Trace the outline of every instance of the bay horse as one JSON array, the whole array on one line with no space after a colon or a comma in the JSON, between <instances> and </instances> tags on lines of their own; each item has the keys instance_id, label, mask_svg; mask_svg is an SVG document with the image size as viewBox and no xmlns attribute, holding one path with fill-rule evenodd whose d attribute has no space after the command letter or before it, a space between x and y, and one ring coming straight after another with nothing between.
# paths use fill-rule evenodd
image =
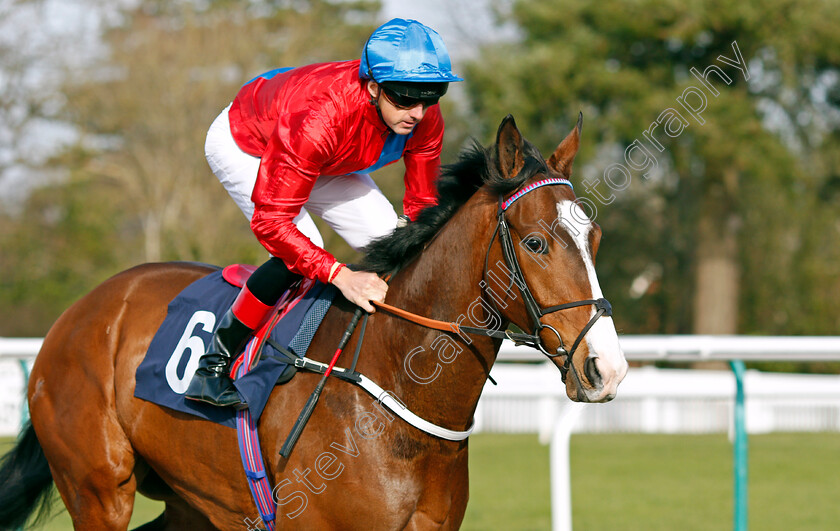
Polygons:
<instances>
[{"instance_id":1,"label":"bay horse","mask_svg":"<svg viewBox=\"0 0 840 531\"><path fill-rule=\"evenodd\" d=\"M189 284L217 269L206 265L187 263L144 264L111 277L65 311L48 333L33 368L28 389L31 423L0 469L0 529L22 525L54 482L77 530L127 529L136 491L166 503L162 515L139 529L255 529L257 512L243 472L234 430L135 398L135 372L172 299ZM371 245L364 264L372 271L400 270L391 278L386 303L429 318L503 331L512 322L537 346L571 376L565 379L566 393L574 401L604 402L613 398L627 368L610 314L605 308L594 267L601 229L583 213L567 180L579 145L582 118L547 161L520 133L510 115L500 124L495 145L467 149L456 163L445 168L439 182L439 205L425 210L416 221ZM274 487L277 527L300 529L458 529L468 501L468 440L456 442L433 437L390 415L359 387L331 378L293 453L286 460L277 452L320 375L300 372L292 381L273 390L259 426L266 471ZM370 315L356 370L391 392L419 417L452 430L467 430L501 343L500 338L434 330L381 310ZM328 311L307 354L314 361L328 361L355 308L342 299ZM352 353L359 335L358 328L346 348Z\"/></svg>"}]
</instances>

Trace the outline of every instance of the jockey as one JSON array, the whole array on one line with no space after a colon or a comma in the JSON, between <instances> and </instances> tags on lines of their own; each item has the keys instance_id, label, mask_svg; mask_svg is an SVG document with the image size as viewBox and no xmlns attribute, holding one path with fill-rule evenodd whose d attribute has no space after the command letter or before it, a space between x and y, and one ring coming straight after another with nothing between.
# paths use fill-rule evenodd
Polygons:
<instances>
[{"instance_id":1,"label":"jockey","mask_svg":"<svg viewBox=\"0 0 840 531\"><path fill-rule=\"evenodd\" d=\"M248 219L259 242L273 255L249 279L219 324L207 352L200 358L199 366L184 396L220 406L244 406L228 374L231 362L294 280L302 276L334 284L349 301L373 313L372 301L383 301L388 287L375 273L350 270L323 249L323 241L308 212L318 215L356 250L364 248L372 239L389 234L399 223L396 211L367 174L403 157L406 169L403 214L413 220L422 208L436 203L435 181L438 175L444 126L437 100L447 92L448 83L463 80L452 73L449 55L439 34L415 20L393 19L375 30L364 45L360 60L317 64L273 70L248 81L210 127L205 148L210 167Z\"/></svg>"}]
</instances>

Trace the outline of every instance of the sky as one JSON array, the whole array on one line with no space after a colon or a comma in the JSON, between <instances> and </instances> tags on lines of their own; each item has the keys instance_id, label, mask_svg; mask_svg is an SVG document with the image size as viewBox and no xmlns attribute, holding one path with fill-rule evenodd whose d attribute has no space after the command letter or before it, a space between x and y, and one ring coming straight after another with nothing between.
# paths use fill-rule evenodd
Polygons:
<instances>
[{"instance_id":1,"label":"sky","mask_svg":"<svg viewBox=\"0 0 840 531\"><path fill-rule=\"evenodd\" d=\"M76 137L74 130L68 126L46 120L29 120L20 128L16 127L16 119L25 112L26 102L19 95L27 94L34 101L46 96L47 110L63 105L61 97L55 90L66 67L80 64L102 50L99 41L99 29L102 16L108 16L107 10L91 10L88 0L45 0L41 2L15 2L8 0L0 0L0 57L7 69L0 70L0 108L0 165L7 166L16 154L22 153L36 164L52 153L57 147L74 141ZM41 183L46 176L40 173L37 179L30 169L21 165L13 165L0 174L0 199L8 208L20 204L32 187Z\"/></svg>"},{"instance_id":2,"label":"sky","mask_svg":"<svg viewBox=\"0 0 840 531\"><path fill-rule=\"evenodd\" d=\"M116 15L104 1L102 10L89 10L89 0L45 0L41 3L23 4L23 9L6 0L0 0L0 46L32 47L32 56L45 57L35 49L47 44L58 35L64 37L62 46L51 55L61 66L81 62L103 51L97 38L103 17L109 18ZM458 62L476 57L479 46L484 43L514 36L513 30L494 27L490 2L499 4L499 0L384 0L380 20L384 22L396 17L416 19L439 32L451 54L455 73L459 73ZM10 135L26 139L20 148L34 158L42 158L54 151L55 147L72 142L76 136L72 130L50 122L32 122L23 137L0 124L0 163L9 160ZM0 201L17 204L27 195L29 189L36 184L30 169L18 165L0 174ZM50 86L50 73L59 70L52 65L41 63L29 71L32 87L42 88ZM463 98L461 87L452 87L451 98ZM0 91L5 84L0 71ZM8 16L12 9L16 10L14 16Z\"/></svg>"},{"instance_id":3,"label":"sky","mask_svg":"<svg viewBox=\"0 0 840 531\"><path fill-rule=\"evenodd\" d=\"M453 58L453 62L457 64L458 59L469 59L475 56L478 46L483 43L512 37L515 33L509 28L495 28L491 8L492 0L427 0L417 1L395 0L383 0L383 9L381 17L383 21L397 17L414 19L435 29L442 37Z\"/></svg>"}]
</instances>

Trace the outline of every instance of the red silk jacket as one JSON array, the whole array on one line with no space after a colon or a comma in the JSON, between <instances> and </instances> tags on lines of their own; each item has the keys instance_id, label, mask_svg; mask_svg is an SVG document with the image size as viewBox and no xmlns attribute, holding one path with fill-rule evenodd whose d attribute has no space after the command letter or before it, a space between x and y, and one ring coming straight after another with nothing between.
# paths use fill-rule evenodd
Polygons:
<instances>
[{"instance_id":1,"label":"red silk jacket","mask_svg":"<svg viewBox=\"0 0 840 531\"><path fill-rule=\"evenodd\" d=\"M244 151L262 159L251 199L256 204L251 227L261 244L273 255L281 258L292 271L327 283L330 269L336 260L331 254L315 245L297 229L293 222L310 195L315 182L320 175L340 175L378 168L380 163L398 160L400 153L382 153L390 135L389 147L402 142L382 121L367 92L366 81L358 77L359 60L346 62L323 63L270 72L256 78L240 89L229 111L231 132L238 146ZM438 175L444 126L439 107L435 105L428 109L423 119L408 138L401 153L406 166L403 207L406 215L413 219L421 209L437 202L435 184Z\"/></svg>"}]
</instances>

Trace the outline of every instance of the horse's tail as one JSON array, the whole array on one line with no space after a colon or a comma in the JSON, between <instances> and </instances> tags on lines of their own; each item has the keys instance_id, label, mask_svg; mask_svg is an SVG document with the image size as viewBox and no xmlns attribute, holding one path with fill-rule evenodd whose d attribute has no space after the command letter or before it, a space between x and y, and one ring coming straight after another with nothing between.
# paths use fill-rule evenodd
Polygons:
<instances>
[{"instance_id":1,"label":"horse's tail","mask_svg":"<svg viewBox=\"0 0 840 531\"><path fill-rule=\"evenodd\" d=\"M15 447L0 460L0 529L11 529L22 528L27 519L38 509L38 519L49 511L51 486L53 482L49 466L31 423L28 422Z\"/></svg>"}]
</instances>

